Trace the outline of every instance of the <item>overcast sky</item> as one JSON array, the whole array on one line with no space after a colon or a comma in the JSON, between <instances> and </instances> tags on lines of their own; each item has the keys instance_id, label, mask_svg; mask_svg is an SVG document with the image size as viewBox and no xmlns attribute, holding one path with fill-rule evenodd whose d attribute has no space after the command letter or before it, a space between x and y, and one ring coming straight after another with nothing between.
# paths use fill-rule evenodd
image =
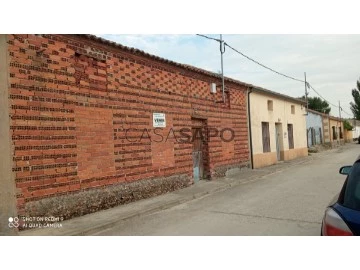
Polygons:
<instances>
[{"instance_id":1,"label":"overcast sky","mask_svg":"<svg viewBox=\"0 0 360 270\"><path fill-rule=\"evenodd\" d=\"M247 35L223 35L223 38L228 44L252 58L265 65L287 75L303 80L306 71L308 81L322 96L332 103L337 105L339 100L344 111L341 117L349 117L345 112L352 114L349 104L352 100L351 90L356 87L356 82L360 76L360 35ZM191 65L215 72L220 71L220 54L218 42L194 35L99 35L105 38L124 45L140 49L155 55L178 62ZM295 97L303 96L305 91L304 83L294 81L278 75L252 62L227 48L224 57L224 75L230 77L275 91ZM337 116L339 112L338 108L332 106L331 114ZM309 90L310 96L318 96L313 90ZM218 39L220 35L207 35Z\"/></svg>"}]
</instances>

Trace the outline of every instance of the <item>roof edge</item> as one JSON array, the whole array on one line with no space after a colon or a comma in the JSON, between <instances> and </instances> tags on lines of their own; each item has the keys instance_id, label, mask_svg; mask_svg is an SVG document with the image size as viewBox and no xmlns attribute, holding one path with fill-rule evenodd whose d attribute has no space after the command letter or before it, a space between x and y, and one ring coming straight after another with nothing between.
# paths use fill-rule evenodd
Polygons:
<instances>
[{"instance_id":1,"label":"roof edge","mask_svg":"<svg viewBox=\"0 0 360 270\"><path fill-rule=\"evenodd\" d=\"M329 117L330 115L325 113L319 112L315 110L309 109L307 109L309 113L310 111L311 113L320 115Z\"/></svg>"},{"instance_id":2,"label":"roof edge","mask_svg":"<svg viewBox=\"0 0 360 270\"><path fill-rule=\"evenodd\" d=\"M136 54L145 57L168 64L185 69L190 71L195 72L212 77L217 79L221 79L221 76L217 73L212 72L204 69L180 63L157 56L135 48L126 46L121 44L95 35L89 34L69 34L65 36L76 36L76 37L90 40L101 43L108 46L119 49L132 54ZM279 93L248 83L243 82L229 77L224 76L224 81L228 82L243 86L254 89L256 91L261 91L270 95L281 97L296 103L301 104L306 104L306 102L302 100Z\"/></svg>"},{"instance_id":3,"label":"roof edge","mask_svg":"<svg viewBox=\"0 0 360 270\"><path fill-rule=\"evenodd\" d=\"M261 87L255 86L253 86L253 90L256 92L264 93L271 96L274 96L291 101L298 104L305 105L306 105L306 102L300 99L296 98L283 94L266 89Z\"/></svg>"},{"instance_id":4,"label":"roof edge","mask_svg":"<svg viewBox=\"0 0 360 270\"><path fill-rule=\"evenodd\" d=\"M221 79L221 76L219 74L200 68L185 64L180 63L160 57L146 52L142 50L131 47L126 46L116 42L100 37L90 34L70 34L69 36L74 36L78 37L83 38L97 42L110 46L114 48L120 49L129 53L134 54L145 57L168 64L188 70L194 72L200 73L209 76L214 77L217 79ZM248 87L250 87L253 85L228 77L224 76L225 81Z\"/></svg>"}]
</instances>

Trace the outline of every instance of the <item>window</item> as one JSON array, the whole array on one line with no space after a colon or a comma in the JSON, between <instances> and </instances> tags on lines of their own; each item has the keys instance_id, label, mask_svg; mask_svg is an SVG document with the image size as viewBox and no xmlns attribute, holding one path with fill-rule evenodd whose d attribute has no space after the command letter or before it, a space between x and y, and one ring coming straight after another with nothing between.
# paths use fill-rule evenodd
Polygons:
<instances>
[{"instance_id":1,"label":"window","mask_svg":"<svg viewBox=\"0 0 360 270\"><path fill-rule=\"evenodd\" d=\"M288 124L287 126L288 130L288 137L289 145L289 149L294 149L294 145L293 132L293 126L292 124Z\"/></svg>"},{"instance_id":2,"label":"window","mask_svg":"<svg viewBox=\"0 0 360 270\"><path fill-rule=\"evenodd\" d=\"M263 151L264 153L269 152L271 151L270 146L270 138L269 127L269 123L267 122L262 122L262 135L263 147Z\"/></svg>"},{"instance_id":3,"label":"window","mask_svg":"<svg viewBox=\"0 0 360 270\"><path fill-rule=\"evenodd\" d=\"M291 105L291 114L295 114L295 105Z\"/></svg>"},{"instance_id":4,"label":"window","mask_svg":"<svg viewBox=\"0 0 360 270\"><path fill-rule=\"evenodd\" d=\"M272 100L268 100L267 103L268 109L269 111L273 111L273 101Z\"/></svg>"},{"instance_id":5,"label":"window","mask_svg":"<svg viewBox=\"0 0 360 270\"><path fill-rule=\"evenodd\" d=\"M311 135L312 145L316 145L316 133L314 128L310 128L311 132Z\"/></svg>"},{"instance_id":6,"label":"window","mask_svg":"<svg viewBox=\"0 0 360 270\"><path fill-rule=\"evenodd\" d=\"M341 127L339 127L339 133L340 139L343 139L343 135Z\"/></svg>"}]
</instances>

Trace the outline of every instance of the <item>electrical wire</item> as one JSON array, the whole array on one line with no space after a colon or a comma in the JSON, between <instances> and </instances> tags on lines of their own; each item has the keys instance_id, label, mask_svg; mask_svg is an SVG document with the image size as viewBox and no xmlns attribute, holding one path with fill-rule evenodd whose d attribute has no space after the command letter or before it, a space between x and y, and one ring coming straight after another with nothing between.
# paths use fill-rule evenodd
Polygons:
<instances>
[{"instance_id":1,"label":"electrical wire","mask_svg":"<svg viewBox=\"0 0 360 270\"><path fill-rule=\"evenodd\" d=\"M303 82L303 83L306 81L298 79L297 79L293 77L287 75L277 71L264 65L248 56L234 48L225 42L224 43L224 49L226 45L228 47L238 53L249 60L271 71L278 74L279 75L283 76L296 81ZM195 34L197 35L208 39L213 40L220 42L221 42L221 40L206 36L207 35Z\"/></svg>"},{"instance_id":2,"label":"electrical wire","mask_svg":"<svg viewBox=\"0 0 360 270\"><path fill-rule=\"evenodd\" d=\"M342 112L343 112L349 116L352 117L354 116L350 114L342 108L340 107Z\"/></svg>"},{"instance_id":3,"label":"electrical wire","mask_svg":"<svg viewBox=\"0 0 360 270\"><path fill-rule=\"evenodd\" d=\"M244 57L257 64L273 72L278 74L279 75L286 77L293 80L305 83L305 81L303 80L297 79L293 77L287 75L277 71L262 64L248 56L234 48L225 42L225 46L229 47L229 48L238 53Z\"/></svg>"},{"instance_id":4,"label":"electrical wire","mask_svg":"<svg viewBox=\"0 0 360 270\"><path fill-rule=\"evenodd\" d=\"M329 104L337 108L339 108L339 106L337 105L335 105L327 100L320 94L319 93L319 92L314 89L312 85L311 86L309 82L308 85L320 98L321 98Z\"/></svg>"},{"instance_id":5,"label":"electrical wire","mask_svg":"<svg viewBox=\"0 0 360 270\"><path fill-rule=\"evenodd\" d=\"M341 111L350 116L354 116L350 114L346 111L340 106L334 104L325 99L321 94L320 96L320 93L313 88L313 86L308 83L308 86L321 98L329 104L333 106L333 107L340 108Z\"/></svg>"},{"instance_id":6,"label":"electrical wire","mask_svg":"<svg viewBox=\"0 0 360 270\"><path fill-rule=\"evenodd\" d=\"M303 80L297 79L279 72L268 67L251 58L248 56L237 50L225 42L224 44L234 51L240 54L246 58L259 65L280 75L281 75L290 79L305 83L305 81ZM306 82L307 86L310 88L325 101L329 104L337 108L339 108L346 114L350 116L351 116L350 114L343 110L341 106L335 105L326 99L317 91L312 87L309 82Z\"/></svg>"},{"instance_id":7,"label":"electrical wire","mask_svg":"<svg viewBox=\"0 0 360 270\"><path fill-rule=\"evenodd\" d=\"M209 37L205 35L199 34L195 34L198 36L200 36L208 39L213 40L220 42L220 39L216 39L216 38Z\"/></svg>"},{"instance_id":8,"label":"electrical wire","mask_svg":"<svg viewBox=\"0 0 360 270\"><path fill-rule=\"evenodd\" d=\"M296 81L300 82L305 83L305 81L300 79L295 78L291 76L284 74L273 69L264 65L259 62L248 56L236 49L229 45L228 43L224 42L224 50L226 46L251 61L277 74ZM333 106L334 107L338 108L346 114L350 116L353 116L347 112L340 106L334 104L330 102L326 99L316 90L313 87L309 82L306 82L307 87L312 89L317 95L329 104ZM221 43L222 41L219 39L212 38L205 35L197 34L199 36L212 40L214 40Z\"/></svg>"}]
</instances>

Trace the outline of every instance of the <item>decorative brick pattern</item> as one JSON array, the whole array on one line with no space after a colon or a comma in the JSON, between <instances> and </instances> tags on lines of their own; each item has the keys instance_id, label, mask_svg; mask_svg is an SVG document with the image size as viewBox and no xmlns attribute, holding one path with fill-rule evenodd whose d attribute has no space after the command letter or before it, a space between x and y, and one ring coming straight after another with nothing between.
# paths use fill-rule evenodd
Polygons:
<instances>
[{"instance_id":1,"label":"decorative brick pattern","mask_svg":"<svg viewBox=\"0 0 360 270\"><path fill-rule=\"evenodd\" d=\"M190 128L193 124L192 116L197 115L206 118L207 126L219 129L230 128L236 133L233 141L223 142L219 136L210 137L207 169L210 176L221 175L228 167L245 166L249 161L246 104L246 85L226 79L227 101L222 103L222 94L219 86L216 94L211 94L209 84L213 82L220 86L220 77L177 65L120 46L113 46L84 36L72 35L9 35L9 91L11 132L14 153L13 158L13 170L16 176L18 214L36 213L37 202L56 202L55 198L71 196L77 193L133 183L146 179L162 179L174 175L192 177L192 144L179 142L175 138L181 128ZM154 142L160 138L153 133L152 116L153 112L166 113L167 126L159 131L164 140L172 128L174 132L166 142ZM113 198L110 203L100 203L105 208L115 205L120 200ZM144 129L149 130L149 135L139 139L143 134ZM69 218L78 214L68 213ZM185 186L184 181L178 187Z\"/></svg>"}]
</instances>

